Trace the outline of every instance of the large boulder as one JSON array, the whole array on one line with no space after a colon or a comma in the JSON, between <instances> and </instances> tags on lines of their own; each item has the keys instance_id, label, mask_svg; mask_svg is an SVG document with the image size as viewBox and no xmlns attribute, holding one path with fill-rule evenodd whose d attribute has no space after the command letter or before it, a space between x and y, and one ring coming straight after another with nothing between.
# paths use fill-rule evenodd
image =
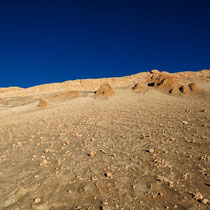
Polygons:
<instances>
[{"instance_id":1,"label":"large boulder","mask_svg":"<svg viewBox=\"0 0 210 210\"><path fill-rule=\"evenodd\" d=\"M169 91L175 87L179 87L179 84L177 80L173 77L165 75L161 75L157 77L154 82L153 86L157 88L160 88L164 90Z\"/></svg>"},{"instance_id":2,"label":"large boulder","mask_svg":"<svg viewBox=\"0 0 210 210\"><path fill-rule=\"evenodd\" d=\"M110 96L114 94L115 92L111 86L107 83L104 83L104 85L103 83L95 93L96 96Z\"/></svg>"},{"instance_id":3,"label":"large boulder","mask_svg":"<svg viewBox=\"0 0 210 210\"><path fill-rule=\"evenodd\" d=\"M38 107L41 107L42 108L47 106L47 102L45 100L41 99L39 101Z\"/></svg>"}]
</instances>

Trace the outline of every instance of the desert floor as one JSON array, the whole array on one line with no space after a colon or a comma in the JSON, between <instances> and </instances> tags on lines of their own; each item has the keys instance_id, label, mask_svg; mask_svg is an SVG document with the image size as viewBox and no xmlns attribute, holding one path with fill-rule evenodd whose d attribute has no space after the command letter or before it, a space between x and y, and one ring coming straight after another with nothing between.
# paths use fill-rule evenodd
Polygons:
<instances>
[{"instance_id":1,"label":"desert floor","mask_svg":"<svg viewBox=\"0 0 210 210\"><path fill-rule=\"evenodd\" d=\"M46 107L37 107L38 102L33 97L13 97L0 100L0 209L50 210L57 209L141 209L210 209L210 117L210 82L200 82L200 86L205 89L205 93L200 95L172 96L150 87L139 93L135 93L129 88L115 88L116 93L109 97L95 97L93 92L83 92L80 97L69 100L48 100Z\"/></svg>"}]
</instances>

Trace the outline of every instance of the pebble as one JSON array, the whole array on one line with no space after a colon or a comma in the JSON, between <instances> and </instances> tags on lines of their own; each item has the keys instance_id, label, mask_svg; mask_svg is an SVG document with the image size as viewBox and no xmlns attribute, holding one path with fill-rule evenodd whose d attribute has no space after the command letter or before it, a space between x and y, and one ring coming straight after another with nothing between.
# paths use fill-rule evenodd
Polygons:
<instances>
[{"instance_id":1,"label":"pebble","mask_svg":"<svg viewBox=\"0 0 210 210\"><path fill-rule=\"evenodd\" d=\"M88 152L88 156L92 157L96 154L94 152L90 152L89 154Z\"/></svg>"},{"instance_id":2,"label":"pebble","mask_svg":"<svg viewBox=\"0 0 210 210\"><path fill-rule=\"evenodd\" d=\"M72 191L70 190L67 191L68 194L72 194Z\"/></svg>"},{"instance_id":3,"label":"pebble","mask_svg":"<svg viewBox=\"0 0 210 210\"><path fill-rule=\"evenodd\" d=\"M194 193L194 198L197 200L202 200L203 199L203 195L199 192L198 191L195 195Z\"/></svg>"},{"instance_id":4,"label":"pebble","mask_svg":"<svg viewBox=\"0 0 210 210\"><path fill-rule=\"evenodd\" d=\"M48 163L48 161L47 160L43 160L41 164L39 165L47 165Z\"/></svg>"},{"instance_id":5,"label":"pebble","mask_svg":"<svg viewBox=\"0 0 210 210\"><path fill-rule=\"evenodd\" d=\"M93 181L97 181L98 179L95 177L91 177L92 182Z\"/></svg>"},{"instance_id":6,"label":"pebble","mask_svg":"<svg viewBox=\"0 0 210 210\"><path fill-rule=\"evenodd\" d=\"M41 202L41 198L38 197L34 199L34 203L37 204L40 202Z\"/></svg>"},{"instance_id":7,"label":"pebble","mask_svg":"<svg viewBox=\"0 0 210 210\"><path fill-rule=\"evenodd\" d=\"M91 141L94 142L97 140L94 138L92 138Z\"/></svg>"},{"instance_id":8,"label":"pebble","mask_svg":"<svg viewBox=\"0 0 210 210\"><path fill-rule=\"evenodd\" d=\"M146 152L153 153L154 153L154 149L152 148L148 148L150 149L146 150Z\"/></svg>"},{"instance_id":9,"label":"pebble","mask_svg":"<svg viewBox=\"0 0 210 210\"><path fill-rule=\"evenodd\" d=\"M175 141L175 138L173 137L170 138L171 141Z\"/></svg>"},{"instance_id":10,"label":"pebble","mask_svg":"<svg viewBox=\"0 0 210 210\"><path fill-rule=\"evenodd\" d=\"M209 203L208 199L203 199L202 202L204 205L208 204Z\"/></svg>"},{"instance_id":11,"label":"pebble","mask_svg":"<svg viewBox=\"0 0 210 210\"><path fill-rule=\"evenodd\" d=\"M111 178L112 178L112 174L110 172L106 172L105 175L106 177Z\"/></svg>"}]
</instances>

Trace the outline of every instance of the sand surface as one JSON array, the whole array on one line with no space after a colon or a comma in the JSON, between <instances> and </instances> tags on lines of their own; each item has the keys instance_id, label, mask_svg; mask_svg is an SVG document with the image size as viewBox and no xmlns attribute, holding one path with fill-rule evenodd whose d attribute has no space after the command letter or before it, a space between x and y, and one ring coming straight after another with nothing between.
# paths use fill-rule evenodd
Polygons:
<instances>
[{"instance_id":1,"label":"sand surface","mask_svg":"<svg viewBox=\"0 0 210 210\"><path fill-rule=\"evenodd\" d=\"M173 96L153 87L146 86L143 90L137 93L130 88L137 81L136 77L121 80L116 86L112 84L115 94L109 97L103 96L96 97L94 92L101 82L91 83L93 87L78 89L79 95L59 95L62 88L56 86L58 90L40 92L23 89L0 94L0 209L50 210L57 209L111 209L194 209L210 209L210 97L210 86L209 77L201 78L195 75L189 78L205 91L201 94ZM39 101L40 97L48 103L45 107L39 107ZM140 81L146 82L145 76Z\"/></svg>"}]
</instances>

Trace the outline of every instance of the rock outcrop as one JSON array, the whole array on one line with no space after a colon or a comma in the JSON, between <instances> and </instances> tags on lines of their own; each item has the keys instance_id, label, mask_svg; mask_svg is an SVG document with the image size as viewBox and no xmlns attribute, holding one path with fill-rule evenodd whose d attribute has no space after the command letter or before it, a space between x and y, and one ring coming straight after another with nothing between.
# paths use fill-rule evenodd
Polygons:
<instances>
[{"instance_id":1,"label":"rock outcrop","mask_svg":"<svg viewBox=\"0 0 210 210\"><path fill-rule=\"evenodd\" d=\"M132 90L136 93L137 93L141 92L144 88L142 84L143 83L136 83L134 86L133 88L132 86Z\"/></svg>"},{"instance_id":2,"label":"rock outcrop","mask_svg":"<svg viewBox=\"0 0 210 210\"><path fill-rule=\"evenodd\" d=\"M96 96L110 96L114 94L115 92L111 86L107 83L105 83L100 86L100 87L95 93Z\"/></svg>"}]
</instances>

